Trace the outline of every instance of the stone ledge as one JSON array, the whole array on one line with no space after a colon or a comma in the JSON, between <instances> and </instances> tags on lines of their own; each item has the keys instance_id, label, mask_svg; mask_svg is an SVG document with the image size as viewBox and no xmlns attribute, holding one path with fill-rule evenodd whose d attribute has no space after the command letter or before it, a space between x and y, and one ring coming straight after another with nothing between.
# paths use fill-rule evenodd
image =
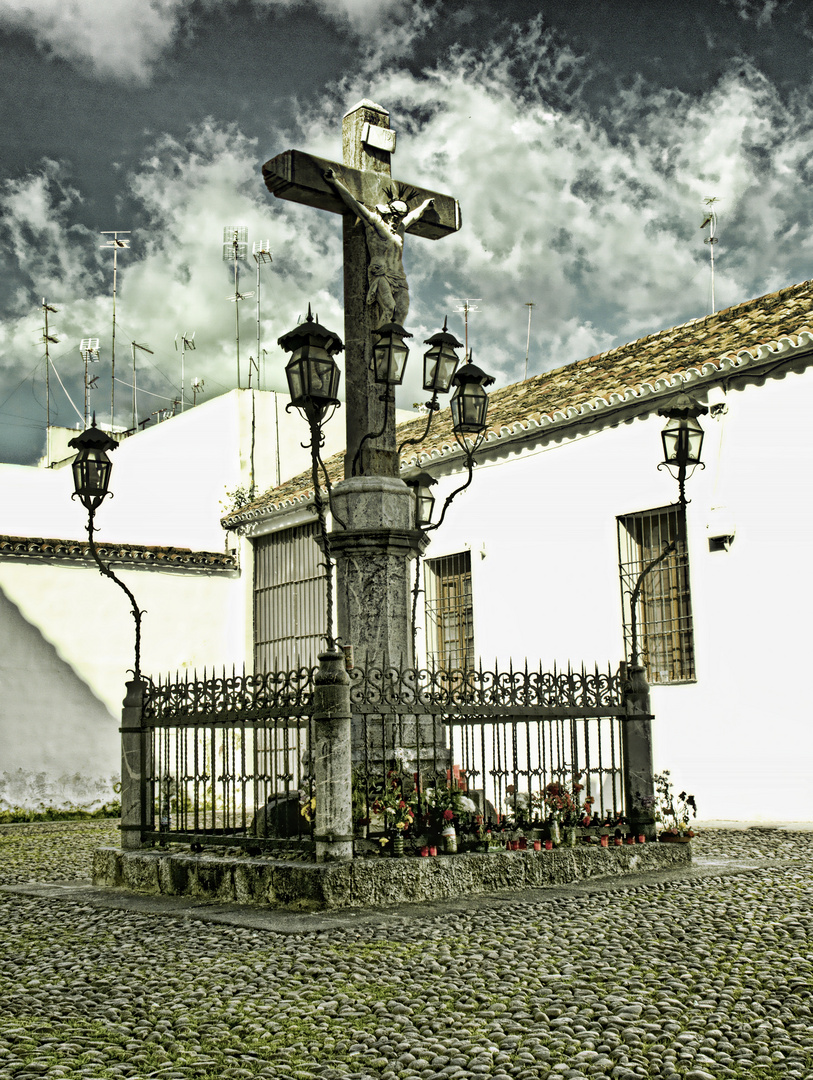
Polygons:
<instances>
[{"instance_id":1,"label":"stone ledge","mask_svg":"<svg viewBox=\"0 0 813 1080\"><path fill-rule=\"evenodd\" d=\"M648 844L606 849L589 847L563 848L540 852L471 853L453 856L359 859L346 863L320 864L268 859L200 855L154 850L124 851L114 848L98 848L93 857L93 884L155 895L185 896L224 903L251 904L290 910L314 911L358 907L373 907L561 885L581 880L616 877L648 871L676 869L691 863L691 845Z\"/></svg>"}]
</instances>

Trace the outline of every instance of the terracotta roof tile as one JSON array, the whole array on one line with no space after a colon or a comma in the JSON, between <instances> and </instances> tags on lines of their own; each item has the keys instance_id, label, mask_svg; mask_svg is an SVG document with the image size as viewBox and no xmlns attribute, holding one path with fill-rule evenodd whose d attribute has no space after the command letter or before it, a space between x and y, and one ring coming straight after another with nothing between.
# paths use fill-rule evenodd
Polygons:
<instances>
[{"instance_id":1,"label":"terracotta roof tile","mask_svg":"<svg viewBox=\"0 0 813 1080\"><path fill-rule=\"evenodd\" d=\"M188 569L235 570L239 568L235 555L219 552L195 551L184 548L123 544L97 543L96 548L101 559L106 562L144 563L169 567L180 567ZM88 541L49 539L0 535L0 557L35 557L62 560L92 560Z\"/></svg>"},{"instance_id":2,"label":"terracotta roof tile","mask_svg":"<svg viewBox=\"0 0 813 1080\"><path fill-rule=\"evenodd\" d=\"M524 428L532 427L557 416L577 413L604 404L618 404L630 394L639 394L647 387L655 387L659 380L671 382L684 376L691 369L716 368L745 349L755 355L757 349L787 338L796 346L801 332L813 333L813 281L807 281L669 329L496 390L490 394L487 439L501 432L513 433L518 423ZM305 502L313 495L309 470L258 497L252 503L223 518L224 528L253 519L271 509ZM454 444L448 406L436 416L428 437L416 447L408 447L405 460L433 456ZM398 442L421 435L427 421L421 415L398 426ZM343 477L343 452L328 459L326 466L332 482Z\"/></svg>"}]
</instances>

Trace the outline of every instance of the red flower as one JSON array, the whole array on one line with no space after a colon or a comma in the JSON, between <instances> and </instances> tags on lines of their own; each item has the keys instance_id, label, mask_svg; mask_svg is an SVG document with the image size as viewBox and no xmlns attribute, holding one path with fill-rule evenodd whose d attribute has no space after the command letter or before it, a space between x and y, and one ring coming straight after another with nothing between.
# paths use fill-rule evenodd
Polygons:
<instances>
[{"instance_id":1,"label":"red flower","mask_svg":"<svg viewBox=\"0 0 813 1080\"><path fill-rule=\"evenodd\" d=\"M454 812L450 809L446 809L443 814L443 819L447 821L453 820L454 816Z\"/></svg>"}]
</instances>

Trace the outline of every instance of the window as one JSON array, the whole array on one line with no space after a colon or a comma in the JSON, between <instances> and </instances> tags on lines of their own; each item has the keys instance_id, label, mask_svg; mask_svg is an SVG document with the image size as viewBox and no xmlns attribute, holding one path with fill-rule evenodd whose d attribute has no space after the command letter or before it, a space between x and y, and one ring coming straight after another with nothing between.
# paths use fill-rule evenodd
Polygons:
<instances>
[{"instance_id":1,"label":"window","mask_svg":"<svg viewBox=\"0 0 813 1080\"><path fill-rule=\"evenodd\" d=\"M311 524L258 537L254 542L254 637L255 671L262 672L301 665L314 665L324 645L326 590L322 554L316 542L317 524Z\"/></svg>"},{"instance_id":2,"label":"window","mask_svg":"<svg viewBox=\"0 0 813 1080\"><path fill-rule=\"evenodd\" d=\"M646 669L650 683L671 683L696 679L687 545L684 508L677 504L618 518L619 561L625 649L628 660L632 658L634 621L639 656ZM632 609L633 595L640 582L635 613Z\"/></svg>"},{"instance_id":3,"label":"window","mask_svg":"<svg viewBox=\"0 0 813 1080\"><path fill-rule=\"evenodd\" d=\"M460 553L426 561L424 569L427 636L427 662L445 670L474 668L473 618L470 551Z\"/></svg>"}]
</instances>

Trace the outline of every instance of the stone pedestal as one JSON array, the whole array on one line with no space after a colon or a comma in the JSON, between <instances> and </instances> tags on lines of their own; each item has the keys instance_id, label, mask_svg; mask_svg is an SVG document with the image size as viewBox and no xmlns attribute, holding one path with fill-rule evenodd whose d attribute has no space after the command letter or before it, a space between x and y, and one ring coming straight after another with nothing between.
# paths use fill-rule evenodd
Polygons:
<instances>
[{"instance_id":1,"label":"stone pedestal","mask_svg":"<svg viewBox=\"0 0 813 1080\"><path fill-rule=\"evenodd\" d=\"M126 695L122 707L121 746L121 845L126 851L143 847L141 833L143 828L142 803L146 806L147 734L142 725L143 700L146 685L141 679L126 682Z\"/></svg>"},{"instance_id":2,"label":"stone pedestal","mask_svg":"<svg viewBox=\"0 0 813 1080\"><path fill-rule=\"evenodd\" d=\"M344 480L333 488L333 501L336 516L346 524L346 530L336 523L331 535L331 551L337 566L337 617L338 637L343 645L352 645L355 663L359 666L390 664L407 667L413 664L411 619L412 561L429 543L424 534L414 527L414 496L403 481L394 477L362 476Z\"/></svg>"},{"instance_id":3,"label":"stone pedestal","mask_svg":"<svg viewBox=\"0 0 813 1080\"><path fill-rule=\"evenodd\" d=\"M654 772L652 748L651 709L649 690L644 667L640 664L629 668L624 694L627 716L623 719L622 746L626 803L626 816L631 823L651 841L656 838L656 827L654 814L643 809L640 800L651 800L654 806Z\"/></svg>"},{"instance_id":4,"label":"stone pedestal","mask_svg":"<svg viewBox=\"0 0 813 1080\"><path fill-rule=\"evenodd\" d=\"M317 862L349 861L353 855L353 836L351 782L351 756L349 682L342 653L325 653L320 655L314 686L314 745L313 749L316 805L315 836Z\"/></svg>"}]
</instances>

